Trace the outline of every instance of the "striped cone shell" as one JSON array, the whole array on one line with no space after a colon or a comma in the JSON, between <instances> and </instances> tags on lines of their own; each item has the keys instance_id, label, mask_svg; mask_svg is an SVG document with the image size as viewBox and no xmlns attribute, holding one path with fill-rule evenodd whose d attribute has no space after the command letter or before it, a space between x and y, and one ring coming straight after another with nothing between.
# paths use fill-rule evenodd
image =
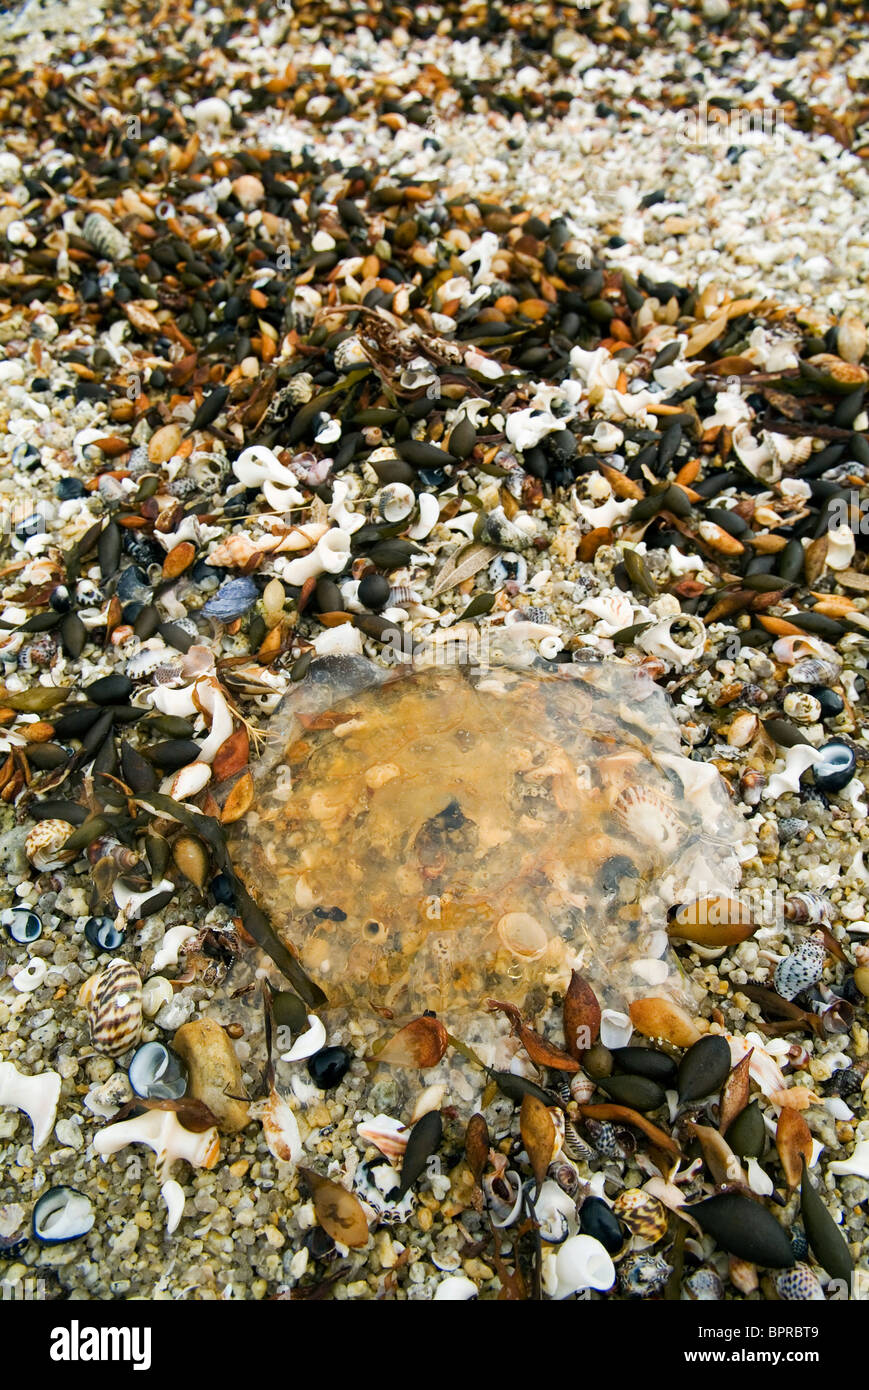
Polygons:
<instances>
[{"instance_id":1,"label":"striped cone shell","mask_svg":"<svg viewBox=\"0 0 869 1390\"><path fill-rule=\"evenodd\" d=\"M627 1226L635 1240L634 1249L646 1248L655 1244L666 1234L668 1223L668 1215L667 1210L661 1201L649 1193L637 1188L629 1188L622 1191L613 1203L613 1212Z\"/></svg>"},{"instance_id":2,"label":"striped cone shell","mask_svg":"<svg viewBox=\"0 0 869 1390\"><path fill-rule=\"evenodd\" d=\"M95 1049L114 1057L120 1056L138 1042L142 1029L142 983L137 970L128 962L120 959L111 962L107 968L88 982L83 991L87 1004L91 1040Z\"/></svg>"}]
</instances>

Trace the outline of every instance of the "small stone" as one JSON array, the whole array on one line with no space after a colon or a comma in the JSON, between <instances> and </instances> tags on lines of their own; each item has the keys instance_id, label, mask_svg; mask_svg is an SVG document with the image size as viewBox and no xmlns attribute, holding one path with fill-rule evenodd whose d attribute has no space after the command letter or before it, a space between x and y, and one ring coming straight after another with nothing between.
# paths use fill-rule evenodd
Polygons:
<instances>
[{"instance_id":1,"label":"small stone","mask_svg":"<svg viewBox=\"0 0 869 1390\"><path fill-rule=\"evenodd\" d=\"M220 1132L233 1135L248 1124L249 1101L245 1100L241 1066L231 1041L219 1023L214 1019L203 1017L182 1026L174 1036L173 1048L186 1063L189 1071L187 1094L205 1103L215 1116Z\"/></svg>"}]
</instances>

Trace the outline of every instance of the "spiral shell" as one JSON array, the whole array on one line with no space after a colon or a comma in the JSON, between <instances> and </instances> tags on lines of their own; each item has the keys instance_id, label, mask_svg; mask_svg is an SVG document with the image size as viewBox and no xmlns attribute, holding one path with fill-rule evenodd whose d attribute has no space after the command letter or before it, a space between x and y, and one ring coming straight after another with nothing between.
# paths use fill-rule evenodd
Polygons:
<instances>
[{"instance_id":1,"label":"spiral shell","mask_svg":"<svg viewBox=\"0 0 869 1390\"><path fill-rule=\"evenodd\" d=\"M120 261L130 257L132 248L125 235L100 213L92 212L85 218L82 228L82 233L84 237L105 260Z\"/></svg>"},{"instance_id":2,"label":"spiral shell","mask_svg":"<svg viewBox=\"0 0 869 1390\"><path fill-rule=\"evenodd\" d=\"M312 375L307 372L300 372L291 378L285 389L285 396L287 400L296 406L308 403L314 395L314 388Z\"/></svg>"},{"instance_id":3,"label":"spiral shell","mask_svg":"<svg viewBox=\"0 0 869 1390\"><path fill-rule=\"evenodd\" d=\"M119 1056L137 1043L142 1031L142 984L137 969L127 961L119 959L111 962L105 970L87 980L79 996L80 1002L86 1005L92 1045L98 1050L114 1057Z\"/></svg>"},{"instance_id":4,"label":"spiral shell","mask_svg":"<svg viewBox=\"0 0 869 1390\"><path fill-rule=\"evenodd\" d=\"M666 1233L668 1225L668 1215L667 1210L661 1201L649 1193L637 1188L623 1189L613 1203L613 1212L627 1226L634 1238L634 1250L640 1250L656 1244Z\"/></svg>"},{"instance_id":5,"label":"spiral shell","mask_svg":"<svg viewBox=\"0 0 869 1390\"><path fill-rule=\"evenodd\" d=\"M73 833L75 826L61 819L46 819L38 822L29 833L25 842L25 854L30 863L39 871L51 870L70 862L76 857L77 851L64 851L62 847Z\"/></svg>"},{"instance_id":6,"label":"spiral shell","mask_svg":"<svg viewBox=\"0 0 869 1390\"><path fill-rule=\"evenodd\" d=\"M622 1263L619 1270L619 1283L624 1293L629 1296L642 1297L658 1293L662 1290L673 1271L672 1267L660 1256L642 1253L629 1255Z\"/></svg>"},{"instance_id":7,"label":"spiral shell","mask_svg":"<svg viewBox=\"0 0 869 1390\"><path fill-rule=\"evenodd\" d=\"M382 517L389 523L395 523L403 520L411 514L416 504L416 498L413 489L405 483L395 482L389 484L382 488L377 498L378 508Z\"/></svg>"},{"instance_id":8,"label":"spiral shell","mask_svg":"<svg viewBox=\"0 0 869 1390\"><path fill-rule=\"evenodd\" d=\"M352 335L342 340L334 350L333 357L335 368L340 372L348 372L354 367L366 364L369 360L358 337Z\"/></svg>"}]
</instances>

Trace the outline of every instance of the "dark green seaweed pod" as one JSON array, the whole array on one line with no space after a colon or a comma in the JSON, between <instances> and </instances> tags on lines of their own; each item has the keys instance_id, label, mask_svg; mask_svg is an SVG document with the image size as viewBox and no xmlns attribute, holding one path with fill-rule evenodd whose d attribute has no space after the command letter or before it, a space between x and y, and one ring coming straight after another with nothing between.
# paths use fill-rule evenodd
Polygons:
<instances>
[{"instance_id":1,"label":"dark green seaweed pod","mask_svg":"<svg viewBox=\"0 0 869 1390\"><path fill-rule=\"evenodd\" d=\"M429 1111L413 1125L409 1137L402 1166L400 1182L389 1194L392 1200L400 1201L417 1179L425 1170L428 1159L439 1147L443 1133L443 1121L439 1111Z\"/></svg>"},{"instance_id":2,"label":"dark green seaweed pod","mask_svg":"<svg viewBox=\"0 0 869 1390\"><path fill-rule=\"evenodd\" d=\"M731 1064L730 1048L725 1038L717 1035L707 1035L692 1045L681 1060L678 1071L678 1088L679 1098L683 1103L692 1102L719 1090L729 1073Z\"/></svg>"},{"instance_id":3,"label":"dark green seaweed pod","mask_svg":"<svg viewBox=\"0 0 869 1390\"><path fill-rule=\"evenodd\" d=\"M842 1233L835 1223L819 1193L812 1183L803 1158L803 1172L800 1190L802 1220L810 1247L817 1261L831 1277L850 1282L854 1266L847 1244Z\"/></svg>"},{"instance_id":4,"label":"dark green seaweed pod","mask_svg":"<svg viewBox=\"0 0 869 1390\"><path fill-rule=\"evenodd\" d=\"M795 1256L786 1232L772 1214L757 1202L738 1193L728 1192L684 1208L698 1223L703 1231L714 1239L721 1249L750 1262L773 1268L791 1268L795 1262Z\"/></svg>"}]
</instances>

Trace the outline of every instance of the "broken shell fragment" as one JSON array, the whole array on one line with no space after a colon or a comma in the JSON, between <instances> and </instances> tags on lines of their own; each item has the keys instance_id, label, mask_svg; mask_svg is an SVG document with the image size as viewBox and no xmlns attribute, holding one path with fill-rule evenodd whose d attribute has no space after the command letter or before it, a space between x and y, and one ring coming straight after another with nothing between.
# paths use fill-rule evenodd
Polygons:
<instances>
[{"instance_id":1,"label":"broken shell fragment","mask_svg":"<svg viewBox=\"0 0 869 1390\"><path fill-rule=\"evenodd\" d=\"M95 1215L89 1198L84 1194L66 1186L52 1187L39 1198L33 1210L33 1235L44 1244L58 1244L79 1238L89 1232L94 1225Z\"/></svg>"},{"instance_id":2,"label":"broken shell fragment","mask_svg":"<svg viewBox=\"0 0 869 1390\"><path fill-rule=\"evenodd\" d=\"M152 1109L143 1114L108 1126L96 1134L93 1141L95 1151L105 1158L134 1143L143 1143L155 1151L157 1176L160 1181L165 1180L174 1162L181 1158L194 1167L209 1169L216 1165L220 1152L220 1142L217 1128L211 1127L198 1133L185 1129L172 1111Z\"/></svg>"},{"instance_id":3,"label":"broken shell fragment","mask_svg":"<svg viewBox=\"0 0 869 1390\"><path fill-rule=\"evenodd\" d=\"M25 1112L30 1119L33 1130L32 1147L35 1153L43 1146L53 1130L62 1081L59 1073L47 1071L33 1075L22 1074L11 1061L0 1061L0 1106L14 1107Z\"/></svg>"}]
</instances>

